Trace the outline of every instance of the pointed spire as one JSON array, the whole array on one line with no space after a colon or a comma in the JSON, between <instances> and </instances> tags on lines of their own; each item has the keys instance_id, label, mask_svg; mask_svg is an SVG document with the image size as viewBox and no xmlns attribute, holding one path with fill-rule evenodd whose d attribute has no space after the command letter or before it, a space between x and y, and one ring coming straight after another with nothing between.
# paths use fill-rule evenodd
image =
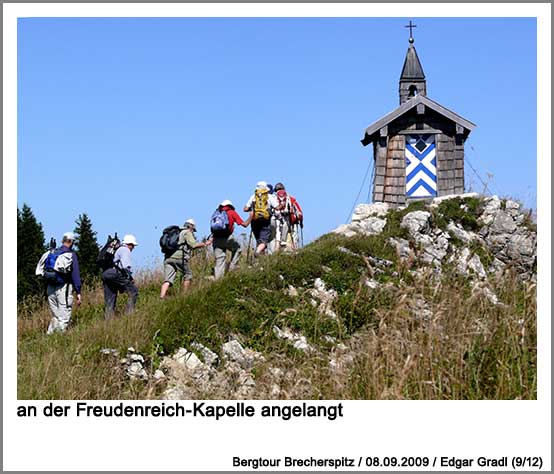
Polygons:
<instances>
[{"instance_id":1,"label":"pointed spire","mask_svg":"<svg viewBox=\"0 0 554 474\"><path fill-rule=\"evenodd\" d=\"M412 29L417 26L411 23L405 27L410 29L409 46L406 55L399 82L400 105L408 100L418 95L427 95L427 89L425 75L414 45L414 40L412 34Z\"/></svg>"},{"instance_id":2,"label":"pointed spire","mask_svg":"<svg viewBox=\"0 0 554 474\"><path fill-rule=\"evenodd\" d=\"M406 55L400 79L402 81L425 80L425 75L419 59L415 48L413 44L413 38L410 37L410 44L408 49Z\"/></svg>"}]
</instances>

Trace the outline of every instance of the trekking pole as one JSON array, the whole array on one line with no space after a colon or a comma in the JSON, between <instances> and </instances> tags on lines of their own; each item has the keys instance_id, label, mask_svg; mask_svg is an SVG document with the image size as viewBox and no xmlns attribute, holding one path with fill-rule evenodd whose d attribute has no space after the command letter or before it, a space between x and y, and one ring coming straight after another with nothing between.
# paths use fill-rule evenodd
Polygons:
<instances>
[{"instance_id":1,"label":"trekking pole","mask_svg":"<svg viewBox=\"0 0 554 474\"><path fill-rule=\"evenodd\" d=\"M247 256L247 264L250 264L250 259L251 243L252 235L252 231L251 229L248 241Z\"/></svg>"},{"instance_id":2,"label":"trekking pole","mask_svg":"<svg viewBox=\"0 0 554 474\"><path fill-rule=\"evenodd\" d=\"M304 247L303 230L303 225L301 226L300 227L301 242L301 246Z\"/></svg>"}]
</instances>

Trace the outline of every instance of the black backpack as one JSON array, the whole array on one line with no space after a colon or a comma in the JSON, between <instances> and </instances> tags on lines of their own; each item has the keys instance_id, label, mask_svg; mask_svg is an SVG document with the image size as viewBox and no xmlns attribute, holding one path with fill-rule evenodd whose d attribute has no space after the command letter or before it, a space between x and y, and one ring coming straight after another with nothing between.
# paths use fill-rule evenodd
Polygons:
<instances>
[{"instance_id":1,"label":"black backpack","mask_svg":"<svg viewBox=\"0 0 554 474\"><path fill-rule=\"evenodd\" d=\"M166 257L171 255L179 249L179 236L182 229L178 226L174 225L165 228L160 238L159 243L162 252Z\"/></svg>"},{"instance_id":2,"label":"black backpack","mask_svg":"<svg viewBox=\"0 0 554 474\"><path fill-rule=\"evenodd\" d=\"M114 255L117 250L121 245L121 243L116 232L113 238L109 235L106 243L99 252L97 260L97 265L104 271L110 268L113 268L114 264L113 263Z\"/></svg>"}]
</instances>

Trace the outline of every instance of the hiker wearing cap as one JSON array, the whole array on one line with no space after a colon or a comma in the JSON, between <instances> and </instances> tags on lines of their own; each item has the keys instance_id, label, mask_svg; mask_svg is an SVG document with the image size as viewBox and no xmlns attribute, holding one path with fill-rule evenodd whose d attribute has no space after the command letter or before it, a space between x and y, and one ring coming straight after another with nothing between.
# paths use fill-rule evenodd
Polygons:
<instances>
[{"instance_id":1,"label":"hiker wearing cap","mask_svg":"<svg viewBox=\"0 0 554 474\"><path fill-rule=\"evenodd\" d=\"M105 308L105 319L114 319L118 293L127 293L128 298L125 310L125 314L130 314L134 309L138 295L138 289L134 283L131 253L138 244L135 236L130 233L124 236L121 246L116 250L113 260L113 267L109 268L102 273L102 277L104 290Z\"/></svg>"},{"instance_id":2,"label":"hiker wearing cap","mask_svg":"<svg viewBox=\"0 0 554 474\"><path fill-rule=\"evenodd\" d=\"M244 208L244 212L250 212L251 226L257 245L255 256L265 253L265 251L271 238L271 217L277 205L276 196L270 193L270 189L265 181L259 181L253 194L248 200Z\"/></svg>"},{"instance_id":3,"label":"hiker wearing cap","mask_svg":"<svg viewBox=\"0 0 554 474\"><path fill-rule=\"evenodd\" d=\"M194 234L196 231L196 224L194 219L188 219L184 224L179 236L178 243L178 248L175 252L164 259L164 281L161 288L160 294L160 298L164 299L169 289L174 283L178 271L183 274L182 291L187 292L190 286L193 276L189 262L192 255L192 250L199 248L207 247L212 244L212 238L204 242L198 242Z\"/></svg>"},{"instance_id":4,"label":"hiker wearing cap","mask_svg":"<svg viewBox=\"0 0 554 474\"><path fill-rule=\"evenodd\" d=\"M77 297L77 304L81 304L81 283L78 259L76 253L72 249L75 238L73 232L68 232L63 235L62 244L59 248L49 251L43 263L42 273L47 283L47 291L48 303L52 316L47 332L48 334L65 331L71 319L73 303L73 290L75 290Z\"/></svg>"},{"instance_id":5,"label":"hiker wearing cap","mask_svg":"<svg viewBox=\"0 0 554 474\"><path fill-rule=\"evenodd\" d=\"M215 279L221 278L225 272L227 251L231 251L231 258L228 270L232 270L236 268L241 256L241 244L234 238L233 233L235 224L240 225L247 228L251 221L251 216L244 222L241 217L235 210L233 203L229 200L224 200L219 205L211 217L211 230L213 237L213 245L215 260L215 267L214 271Z\"/></svg>"},{"instance_id":6,"label":"hiker wearing cap","mask_svg":"<svg viewBox=\"0 0 554 474\"><path fill-rule=\"evenodd\" d=\"M274 213L276 226L276 231L277 241L275 247L275 251L287 248L289 231L291 234L291 245L294 250L297 246L297 226L303 227L303 215L302 210L298 202L292 195L288 194L283 183L280 182L275 185L275 193L277 200L277 205Z\"/></svg>"}]
</instances>

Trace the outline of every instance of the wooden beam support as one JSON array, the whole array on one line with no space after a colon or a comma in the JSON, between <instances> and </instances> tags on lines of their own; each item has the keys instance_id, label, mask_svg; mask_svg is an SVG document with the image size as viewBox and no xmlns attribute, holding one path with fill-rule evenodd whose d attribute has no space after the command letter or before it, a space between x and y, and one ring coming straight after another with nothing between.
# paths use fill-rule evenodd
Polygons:
<instances>
[{"instance_id":1,"label":"wooden beam support","mask_svg":"<svg viewBox=\"0 0 554 474\"><path fill-rule=\"evenodd\" d=\"M381 128L380 129L380 136L382 137L386 137L388 134L388 126L386 125Z\"/></svg>"},{"instance_id":2,"label":"wooden beam support","mask_svg":"<svg viewBox=\"0 0 554 474\"><path fill-rule=\"evenodd\" d=\"M400 135L417 134L441 134L442 132L441 130L430 128L423 128L421 129L403 130L396 132L396 133Z\"/></svg>"},{"instance_id":3,"label":"wooden beam support","mask_svg":"<svg viewBox=\"0 0 554 474\"><path fill-rule=\"evenodd\" d=\"M464 127L461 125L457 123L456 126L456 134L460 134L459 135L463 134L464 130Z\"/></svg>"}]
</instances>

